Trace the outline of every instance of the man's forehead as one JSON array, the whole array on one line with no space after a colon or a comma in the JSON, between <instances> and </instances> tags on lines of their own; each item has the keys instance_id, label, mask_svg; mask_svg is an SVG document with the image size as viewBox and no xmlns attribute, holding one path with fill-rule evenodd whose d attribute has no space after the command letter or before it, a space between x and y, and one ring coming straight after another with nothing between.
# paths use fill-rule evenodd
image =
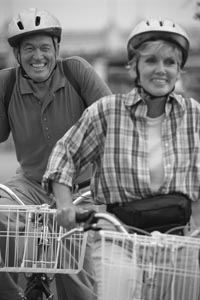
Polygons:
<instances>
[{"instance_id":1,"label":"man's forehead","mask_svg":"<svg viewBox=\"0 0 200 300\"><path fill-rule=\"evenodd\" d=\"M40 43L38 42L45 44L53 44L53 42L52 37L46 34L41 33L41 34L36 33L38 34L33 34L29 36L23 38L21 42L21 45L31 44Z\"/></svg>"}]
</instances>

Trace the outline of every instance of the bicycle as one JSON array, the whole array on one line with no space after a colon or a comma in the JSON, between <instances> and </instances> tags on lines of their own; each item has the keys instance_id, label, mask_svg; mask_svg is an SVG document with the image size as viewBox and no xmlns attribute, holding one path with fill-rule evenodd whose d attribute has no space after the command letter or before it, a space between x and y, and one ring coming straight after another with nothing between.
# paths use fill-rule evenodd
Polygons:
<instances>
[{"instance_id":1,"label":"bicycle","mask_svg":"<svg viewBox=\"0 0 200 300\"><path fill-rule=\"evenodd\" d=\"M161 233L157 232L149 233L137 228L124 227L122 223L112 215L103 213L98 213L90 211L85 213L77 214L77 222L83 222L83 231L91 230L100 230L100 239L96 251L99 246L99 262L96 267L98 284L98 300L108 300L112 299L119 300L191 300L197 300L200 296L200 268L199 264L200 260L200 229L198 228L191 231L190 236L174 235L171 229L168 233ZM109 221L118 231L104 230L98 227L98 221L102 219ZM173 228L176 233L181 228Z\"/></svg>"},{"instance_id":2,"label":"bicycle","mask_svg":"<svg viewBox=\"0 0 200 300\"><path fill-rule=\"evenodd\" d=\"M142 230L135 228L131 228L131 233L120 221L110 214L92 211L88 211L76 215L79 226L69 231L62 229L62 234L58 237L58 228L49 231L45 226L49 224L46 221L50 219L54 222L55 211L46 206L32 207L22 207L18 206L10 209L18 212L27 214L27 220L23 237L17 231L13 233L18 241L21 237L24 241L23 254L23 259L20 265L9 266L9 262L6 266L0 265L0 271L29 272L33 274L44 274L60 272L78 272L82 267L82 261L84 254L85 233L91 230L99 232L100 238L96 244L96 269L98 285L97 294L99 300L106 300L110 299L121 300L185 300L197 300L199 295L199 280L200 276L199 267L199 259L200 239L195 238L200 232L200 228L193 231L190 237L156 233L150 234ZM80 250L81 254L79 260L74 259L73 247L68 251L69 247L60 247L57 243L63 244L65 240L71 239L75 233L75 237L72 240L81 244ZM60 256L59 249L63 249L63 253L68 253L73 262L72 266L62 264L62 260L57 260ZM117 231L101 229L98 224L100 219L108 222L117 229ZM87 192L76 199L73 203L77 204L90 194ZM33 251L34 255L29 253L27 243L35 245L37 250ZM45 225L41 235L41 229L38 225L41 218L45 219ZM30 232L30 220L37 220L35 228ZM53 253L57 252L57 256L53 254L54 259L50 256L51 251L46 255L48 248L55 250ZM12 234L8 231L6 235L8 241ZM15 257L19 252L18 246L15 250ZM32 257L27 259L28 254ZM50 240L50 244L45 242ZM19 216L16 220L20 220Z\"/></svg>"}]
</instances>

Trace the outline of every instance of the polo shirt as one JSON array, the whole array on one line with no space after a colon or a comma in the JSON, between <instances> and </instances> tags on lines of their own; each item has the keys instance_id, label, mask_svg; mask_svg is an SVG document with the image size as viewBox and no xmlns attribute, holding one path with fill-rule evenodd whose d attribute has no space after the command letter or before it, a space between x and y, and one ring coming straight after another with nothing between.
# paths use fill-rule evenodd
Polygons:
<instances>
[{"instance_id":1,"label":"polo shirt","mask_svg":"<svg viewBox=\"0 0 200 300\"><path fill-rule=\"evenodd\" d=\"M10 102L7 117L3 103L6 85L6 81L3 74L4 70L0 71L0 142L3 142L8 136L11 129L16 151L17 159L21 167L23 173L28 177L41 183L42 176L45 170L50 153L58 139L62 137L67 130L80 118L85 108L83 102L65 76L63 71L64 70L60 59L50 81L49 91L42 100L37 98L34 94L28 79L22 76L21 68L17 68L16 77L16 82ZM87 61L79 57L72 57L69 62L69 66L76 79L79 83L81 90L83 96L89 105L103 96L111 94L110 90Z\"/></svg>"}]
</instances>

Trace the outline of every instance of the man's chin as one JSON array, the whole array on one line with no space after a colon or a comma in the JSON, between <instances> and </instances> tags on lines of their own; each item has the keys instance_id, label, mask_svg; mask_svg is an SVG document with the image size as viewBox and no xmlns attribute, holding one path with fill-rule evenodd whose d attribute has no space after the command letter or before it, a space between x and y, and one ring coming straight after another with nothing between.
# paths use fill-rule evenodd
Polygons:
<instances>
[{"instance_id":1,"label":"man's chin","mask_svg":"<svg viewBox=\"0 0 200 300\"><path fill-rule=\"evenodd\" d=\"M48 81L49 76L35 76L33 77L32 75L32 80L36 83L41 83L46 81L47 79Z\"/></svg>"}]
</instances>

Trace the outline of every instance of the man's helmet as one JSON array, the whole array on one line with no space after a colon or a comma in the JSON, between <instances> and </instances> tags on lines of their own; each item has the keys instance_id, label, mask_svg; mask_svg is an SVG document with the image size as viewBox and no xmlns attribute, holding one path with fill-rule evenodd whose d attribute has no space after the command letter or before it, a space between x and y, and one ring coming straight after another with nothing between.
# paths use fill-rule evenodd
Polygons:
<instances>
[{"instance_id":1,"label":"man's helmet","mask_svg":"<svg viewBox=\"0 0 200 300\"><path fill-rule=\"evenodd\" d=\"M30 8L32 9L25 10L20 13L15 17L12 20L9 24L8 29L8 41L11 46L14 47L18 46L22 39L27 36L30 36L31 34L42 33L58 38L58 42L60 42L62 29L59 21L51 14L47 11L43 10L40 10L36 8Z\"/></svg>"},{"instance_id":2,"label":"man's helmet","mask_svg":"<svg viewBox=\"0 0 200 300\"><path fill-rule=\"evenodd\" d=\"M189 39L186 32L177 24L170 20L164 19L165 20L157 19L152 19L140 22L133 30L130 35L128 39L127 47L128 55L128 59L130 60L134 57L135 53L135 49L136 49L144 42L162 39L176 43L181 49L183 58L181 67L183 67L186 62L188 57L189 47Z\"/></svg>"}]
</instances>

